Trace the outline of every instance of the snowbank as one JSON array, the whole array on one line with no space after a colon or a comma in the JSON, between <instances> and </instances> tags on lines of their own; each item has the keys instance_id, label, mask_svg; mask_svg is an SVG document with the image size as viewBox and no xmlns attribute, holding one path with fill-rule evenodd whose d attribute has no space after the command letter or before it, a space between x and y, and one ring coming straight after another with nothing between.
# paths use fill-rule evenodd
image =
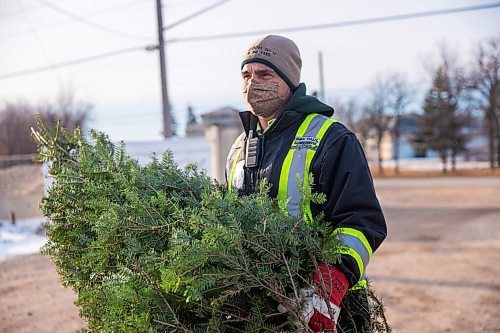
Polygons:
<instances>
[{"instance_id":1,"label":"snowbank","mask_svg":"<svg viewBox=\"0 0 500 333\"><path fill-rule=\"evenodd\" d=\"M33 218L18 220L14 226L10 221L0 220L0 262L11 257L25 254L38 253L41 247L46 243L47 239L41 226L42 223L45 222L45 218Z\"/></svg>"}]
</instances>

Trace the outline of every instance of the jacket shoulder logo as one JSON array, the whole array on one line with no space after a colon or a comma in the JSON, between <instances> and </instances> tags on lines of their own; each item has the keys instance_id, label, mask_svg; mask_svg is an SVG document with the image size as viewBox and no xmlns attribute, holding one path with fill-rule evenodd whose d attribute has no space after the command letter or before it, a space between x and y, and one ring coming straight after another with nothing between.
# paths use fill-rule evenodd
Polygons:
<instances>
[{"instance_id":1,"label":"jacket shoulder logo","mask_svg":"<svg viewBox=\"0 0 500 333\"><path fill-rule=\"evenodd\" d=\"M294 149L299 150L304 149L317 150L320 140L319 138L315 137L308 136L305 136L301 137L296 137L293 142L290 149Z\"/></svg>"}]
</instances>

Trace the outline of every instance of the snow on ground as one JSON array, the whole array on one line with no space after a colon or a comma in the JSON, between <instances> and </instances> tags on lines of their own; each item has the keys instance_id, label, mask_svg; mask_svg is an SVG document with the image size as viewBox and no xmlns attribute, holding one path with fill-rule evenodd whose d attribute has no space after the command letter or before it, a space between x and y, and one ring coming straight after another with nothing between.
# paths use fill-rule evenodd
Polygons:
<instances>
[{"instance_id":1,"label":"snow on ground","mask_svg":"<svg viewBox=\"0 0 500 333\"><path fill-rule=\"evenodd\" d=\"M46 243L47 239L41 225L46 219L42 217L36 217L38 218L33 218L17 220L15 226L10 221L4 220L0 220L0 262L14 256L39 252L41 247Z\"/></svg>"},{"instance_id":2,"label":"snow on ground","mask_svg":"<svg viewBox=\"0 0 500 333\"><path fill-rule=\"evenodd\" d=\"M180 167L184 167L188 164L196 164L199 169L205 169L208 175L211 175L210 160L211 157L210 152L210 141L203 137L194 137L180 138L174 137L159 141L131 142L125 142L125 148L126 154L138 160L139 164L144 165L150 162L153 154L160 158L165 151L169 150L173 153L175 161Z\"/></svg>"},{"instance_id":3,"label":"snow on ground","mask_svg":"<svg viewBox=\"0 0 500 333\"><path fill-rule=\"evenodd\" d=\"M184 167L190 163L194 163L201 169L205 169L210 176L210 145L208 140L202 137L181 139L175 138L167 140L148 142L132 142L126 143L126 153L139 161L143 165L151 161L151 156L155 153L159 159L163 152L168 149L172 151L179 166ZM0 261L19 255L35 253L48 241L40 225L47 220L43 217L17 219L15 226L8 220L0 219ZM47 166L43 164L43 173L38 171L40 167L36 166L20 166L9 168L0 175L0 201L2 196L19 196L23 200L20 195L33 194L25 189L35 188L38 194L43 187L45 193L51 182L50 178L44 178L42 174L47 174Z\"/></svg>"},{"instance_id":4,"label":"snow on ground","mask_svg":"<svg viewBox=\"0 0 500 333\"><path fill-rule=\"evenodd\" d=\"M399 160L399 165L400 167L408 170L423 171L442 170L443 164L440 159L436 158L409 158ZM462 159L457 159L456 164L457 170L470 169L485 169L489 168L489 161L466 161ZM383 162L383 166L389 168L393 168L396 164L395 160L388 160ZM370 166L377 166L379 162L375 161L369 161ZM451 161L448 161L447 165L448 169L451 169Z\"/></svg>"},{"instance_id":5,"label":"snow on ground","mask_svg":"<svg viewBox=\"0 0 500 333\"><path fill-rule=\"evenodd\" d=\"M39 252L41 246L45 244L47 240L41 227L41 223L45 222L45 217L35 217L37 218L19 219L14 226L10 221L0 219L0 261L14 256ZM155 152L160 156L165 149L171 149L174 153L178 162L182 167L186 164L195 162L200 168L210 170L210 150L207 142L197 138L191 140L189 145L181 144L175 140L160 144L144 143L131 143L127 145L127 153L138 159L140 163L147 163L150 159L151 155ZM400 161L400 167L414 170L437 170L441 168L441 163L439 159L432 159L404 159ZM473 168L480 169L489 167L488 162L478 162L457 160L457 169L469 169ZM384 166L389 167L394 165L394 161L385 161ZM486 183L491 180L485 180Z\"/></svg>"}]
</instances>

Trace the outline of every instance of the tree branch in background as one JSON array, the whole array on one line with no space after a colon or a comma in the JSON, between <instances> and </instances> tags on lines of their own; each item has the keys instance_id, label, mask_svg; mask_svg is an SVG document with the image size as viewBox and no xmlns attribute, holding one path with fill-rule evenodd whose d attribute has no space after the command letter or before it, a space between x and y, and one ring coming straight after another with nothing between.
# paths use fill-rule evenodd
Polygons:
<instances>
[{"instance_id":1,"label":"tree branch in background","mask_svg":"<svg viewBox=\"0 0 500 333\"><path fill-rule=\"evenodd\" d=\"M41 103L35 106L26 100L19 100L16 102L9 101L5 103L4 107L0 109L0 155L19 155L32 154L36 153L36 145L33 141L30 134L30 128L36 126L35 114L39 114L41 119L47 124L55 124L58 120L66 128L72 130L78 127L85 128L92 108L90 103L76 100L74 91L61 91L57 96L54 102ZM11 162L4 161L0 167L12 165Z\"/></svg>"},{"instance_id":2,"label":"tree branch in background","mask_svg":"<svg viewBox=\"0 0 500 333\"><path fill-rule=\"evenodd\" d=\"M471 74L470 86L477 97L476 101L479 107L484 113L485 124L488 140L488 152L490 168L500 167L500 37L482 41L478 46L478 50L476 56L476 62L473 70Z\"/></svg>"},{"instance_id":3,"label":"tree branch in background","mask_svg":"<svg viewBox=\"0 0 500 333\"><path fill-rule=\"evenodd\" d=\"M423 113L420 124L420 128L414 139L414 143L422 144L426 149L437 151L441 159L443 167L442 168L443 173L447 173L447 167L448 159L451 158L452 170L455 171L456 167L456 158L459 153L466 151L466 143L468 139L468 135L464 129L470 124L470 114L468 108L468 97L467 80L464 69L458 65L455 54L443 43L440 52L440 60L431 73L432 77L432 86L427 92L423 107Z\"/></svg>"}]
</instances>

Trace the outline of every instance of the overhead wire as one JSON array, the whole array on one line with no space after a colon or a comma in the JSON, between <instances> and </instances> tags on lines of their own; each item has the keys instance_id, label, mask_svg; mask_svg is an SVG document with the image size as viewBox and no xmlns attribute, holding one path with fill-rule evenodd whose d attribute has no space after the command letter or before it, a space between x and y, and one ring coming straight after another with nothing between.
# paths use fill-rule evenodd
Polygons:
<instances>
[{"instance_id":1,"label":"overhead wire","mask_svg":"<svg viewBox=\"0 0 500 333\"><path fill-rule=\"evenodd\" d=\"M489 9L500 8L500 2L471 6L445 9L430 11L409 13L389 16L338 22L316 25L295 27L272 29L274 30L264 30L225 34L187 37L182 37L165 41L166 43L183 42L191 42L217 39L234 38L252 35L257 35L270 32L274 33L328 28L332 29L350 26L362 25L393 21L404 20L426 17ZM80 58L48 66L29 69L4 74L0 74L0 80L7 79L39 72L52 69L52 68L65 67L112 56L141 49L150 50L152 46L143 46L139 47L133 47L82 58Z\"/></svg>"},{"instance_id":2,"label":"overhead wire","mask_svg":"<svg viewBox=\"0 0 500 333\"><path fill-rule=\"evenodd\" d=\"M40 47L50 66L52 66L53 61L52 60L47 50L44 46L41 40L36 31L33 27L33 25L28 15L24 10L24 8L21 2L22 1L16 1L17 4L28 24L32 33ZM58 72L54 68L53 72L55 76L56 80L59 84L61 87L62 85L62 80Z\"/></svg>"},{"instance_id":3,"label":"overhead wire","mask_svg":"<svg viewBox=\"0 0 500 333\"><path fill-rule=\"evenodd\" d=\"M24 8L24 11L21 10L14 11L8 12L0 13L0 18L8 17L11 16L22 15L23 13L24 12L30 12L45 7L44 5L38 4L40 5L29 6L28 8ZM64 2L69 0L60 0L57 2Z\"/></svg>"},{"instance_id":4,"label":"overhead wire","mask_svg":"<svg viewBox=\"0 0 500 333\"><path fill-rule=\"evenodd\" d=\"M47 0L37 0L41 3L45 5L53 10L71 18L74 20L92 27L97 29L118 35L126 37L139 39L144 40L150 40L154 37L147 36L137 35L126 32L108 27L92 21L82 16L80 16L58 6L52 3Z\"/></svg>"},{"instance_id":5,"label":"overhead wire","mask_svg":"<svg viewBox=\"0 0 500 333\"><path fill-rule=\"evenodd\" d=\"M189 5L198 4L202 2L206 2L204 0L196 1L189 1L181 0L183 1L176 2L174 3L170 2L165 5L167 7L171 7L184 6ZM17 11L0 13L0 19L6 17L18 15L20 15L23 13L19 10ZM45 5L41 4L37 5L34 5L27 8L25 8L25 12L29 12L41 9L42 8L46 7ZM153 0L140 0L136 1L133 2L137 3L151 2ZM66 2L70 0L68 0L60 0L56 3ZM120 6L115 6L121 8L121 4Z\"/></svg>"},{"instance_id":6,"label":"overhead wire","mask_svg":"<svg viewBox=\"0 0 500 333\"><path fill-rule=\"evenodd\" d=\"M77 64L84 63L115 56L140 50L144 50L147 49L143 46L135 46L99 54L70 60L47 66L43 66L24 70L22 70L4 74L0 74L0 80L4 80L10 78L22 76L58 68L72 66Z\"/></svg>"},{"instance_id":7,"label":"overhead wire","mask_svg":"<svg viewBox=\"0 0 500 333\"><path fill-rule=\"evenodd\" d=\"M222 0L202 9L187 16L171 24L164 27L163 29L166 30L170 29L185 22L202 14L219 6L231 0Z\"/></svg>"},{"instance_id":8,"label":"overhead wire","mask_svg":"<svg viewBox=\"0 0 500 333\"><path fill-rule=\"evenodd\" d=\"M147 2L151 2L151 0L137 0L124 3L117 6L113 6L106 8L87 12L85 15L86 18L90 17L94 17L102 14L119 11L139 4ZM40 26L36 26L37 30L44 30L49 29L75 21L72 17L65 16L66 18L59 21L54 22L50 24L45 24ZM0 34L0 40L19 36L30 33L30 29L26 29L4 34ZM44 5L40 5L40 7L47 7ZM137 37L132 37L135 39Z\"/></svg>"},{"instance_id":9,"label":"overhead wire","mask_svg":"<svg viewBox=\"0 0 500 333\"><path fill-rule=\"evenodd\" d=\"M387 22L404 20L427 17L466 12L489 9L500 7L500 2L478 5L444 9L438 10L409 13L396 15L363 19L345 21L313 25L282 28L259 30L221 34L198 36L193 36L174 38L166 41L166 43L204 41L208 40L234 38L256 35L260 35L268 33L277 33L301 31L312 30L337 28Z\"/></svg>"},{"instance_id":10,"label":"overhead wire","mask_svg":"<svg viewBox=\"0 0 500 333\"><path fill-rule=\"evenodd\" d=\"M85 16L86 18L95 16L106 13L113 12L127 8L138 4L147 2L151 2L153 0L135 0L115 6L110 7L103 9L86 13ZM177 21L163 28L167 30L180 24L204 13L230 0L222 0L206 8L204 8ZM37 29L42 30L53 28L67 23L74 20L69 16L67 19L46 25L38 26ZM3 39L11 38L26 34L31 33L31 29L25 29L27 30L22 30L0 35L0 40ZM166 7L181 5L197 4L199 1L194 2L190 2L184 3L167 4ZM32 9L38 9L39 7L43 7L46 5L41 5ZM21 13L19 12L15 12L16 15ZM2 17L0 14L0 18Z\"/></svg>"}]
</instances>

